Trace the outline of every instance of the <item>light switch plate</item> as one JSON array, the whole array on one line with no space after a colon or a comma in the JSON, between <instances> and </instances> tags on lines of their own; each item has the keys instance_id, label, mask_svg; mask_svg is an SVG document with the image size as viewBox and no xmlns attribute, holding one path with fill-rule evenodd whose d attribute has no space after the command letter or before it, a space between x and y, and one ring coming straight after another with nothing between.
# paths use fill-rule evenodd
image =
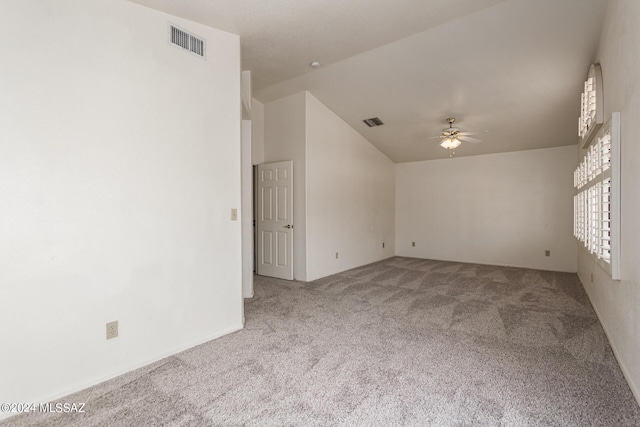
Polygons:
<instances>
[{"instance_id":1,"label":"light switch plate","mask_svg":"<svg viewBox=\"0 0 640 427\"><path fill-rule=\"evenodd\" d=\"M237 221L237 209L231 209L231 220L233 221Z\"/></svg>"}]
</instances>

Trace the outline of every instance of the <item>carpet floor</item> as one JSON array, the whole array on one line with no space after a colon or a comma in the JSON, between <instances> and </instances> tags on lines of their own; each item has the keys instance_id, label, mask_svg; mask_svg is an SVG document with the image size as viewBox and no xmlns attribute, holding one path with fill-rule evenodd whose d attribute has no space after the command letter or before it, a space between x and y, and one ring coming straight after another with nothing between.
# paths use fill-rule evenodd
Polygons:
<instances>
[{"instance_id":1,"label":"carpet floor","mask_svg":"<svg viewBox=\"0 0 640 427\"><path fill-rule=\"evenodd\" d=\"M4 421L4 425L71 426L223 425L368 426L420 425L467 426L640 426L640 410L623 376L601 326L576 275L553 272L396 257L305 284L256 276L254 299L246 301L246 328L62 399L66 402L86 402L85 414L24 414Z\"/></svg>"}]
</instances>

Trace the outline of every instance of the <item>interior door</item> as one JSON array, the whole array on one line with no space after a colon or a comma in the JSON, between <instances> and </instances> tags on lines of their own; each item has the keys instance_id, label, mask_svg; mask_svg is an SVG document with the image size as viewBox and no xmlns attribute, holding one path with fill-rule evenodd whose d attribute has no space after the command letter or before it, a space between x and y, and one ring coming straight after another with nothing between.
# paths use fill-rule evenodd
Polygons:
<instances>
[{"instance_id":1,"label":"interior door","mask_svg":"<svg viewBox=\"0 0 640 427\"><path fill-rule=\"evenodd\" d=\"M261 275L285 279L293 281L293 161L288 161L258 165L258 180L257 191L258 195L257 224L258 243L257 252L257 273Z\"/></svg>"}]
</instances>

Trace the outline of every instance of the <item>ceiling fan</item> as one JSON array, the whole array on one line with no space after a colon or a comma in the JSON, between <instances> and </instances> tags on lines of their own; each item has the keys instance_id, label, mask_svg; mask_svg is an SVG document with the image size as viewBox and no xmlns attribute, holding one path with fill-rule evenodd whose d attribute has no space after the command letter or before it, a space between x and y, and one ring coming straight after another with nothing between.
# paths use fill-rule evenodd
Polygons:
<instances>
[{"instance_id":1,"label":"ceiling fan","mask_svg":"<svg viewBox=\"0 0 640 427\"><path fill-rule=\"evenodd\" d=\"M459 128L452 126L455 121L455 118L448 118L449 127L442 130L441 135L430 138L433 139L438 138L442 140L439 145L443 148L450 150L450 158L455 154L455 149L460 146L462 142L477 143L483 142L480 139L471 137L475 133L464 132Z\"/></svg>"}]
</instances>

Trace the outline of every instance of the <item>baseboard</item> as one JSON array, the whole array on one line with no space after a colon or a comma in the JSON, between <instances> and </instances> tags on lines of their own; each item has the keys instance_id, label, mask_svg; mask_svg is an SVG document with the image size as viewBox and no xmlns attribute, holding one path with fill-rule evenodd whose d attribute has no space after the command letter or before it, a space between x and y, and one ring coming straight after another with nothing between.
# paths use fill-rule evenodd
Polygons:
<instances>
[{"instance_id":1,"label":"baseboard","mask_svg":"<svg viewBox=\"0 0 640 427\"><path fill-rule=\"evenodd\" d=\"M514 268L526 269L533 270L546 271L560 273L566 273L577 274L577 270L573 270L551 269L517 264L513 264L493 263L489 264L485 262L478 262L469 260L461 261L462 260L444 259L428 258L420 257L413 255L400 255L396 254L395 257L410 258L417 259L430 260L444 262L452 262L466 264L471 264L487 266L509 267Z\"/></svg>"},{"instance_id":2,"label":"baseboard","mask_svg":"<svg viewBox=\"0 0 640 427\"><path fill-rule=\"evenodd\" d=\"M619 356L619 354L615 344L612 340L606 325L603 321L603 319L598 309L594 304L589 294L582 278L578 273L578 277L584 289L604 331L608 341L612 349L613 353L630 388L635 399L640 407L640 389L633 381L630 375L626 366Z\"/></svg>"},{"instance_id":3,"label":"baseboard","mask_svg":"<svg viewBox=\"0 0 640 427\"><path fill-rule=\"evenodd\" d=\"M311 278L307 278L306 282L312 282L335 274L339 274L347 271L390 259L396 257L417 259L421 259L445 262L451 262L490 266L509 267L533 270L546 271L561 273L566 273L577 274L577 271L556 270L544 269L535 267L520 265L494 264L488 264L479 262L442 259L424 258L413 256L408 256L395 254L391 256L353 266L319 277Z\"/></svg>"},{"instance_id":4,"label":"baseboard","mask_svg":"<svg viewBox=\"0 0 640 427\"><path fill-rule=\"evenodd\" d=\"M343 269L326 275L310 279L309 277L303 282L311 282L327 277L337 274L343 273L343 272L358 268L383 261L396 257L398 255L392 255L387 257L379 259L352 266Z\"/></svg>"},{"instance_id":5,"label":"baseboard","mask_svg":"<svg viewBox=\"0 0 640 427\"><path fill-rule=\"evenodd\" d=\"M37 404L55 401L98 384L112 379L135 370L151 364L189 349L237 331L243 329L243 325L237 325L201 339L175 347L158 355L140 362L133 363L129 366L92 379L81 383L32 400L27 403L33 403ZM19 413L0 413L0 420L7 419Z\"/></svg>"}]
</instances>

